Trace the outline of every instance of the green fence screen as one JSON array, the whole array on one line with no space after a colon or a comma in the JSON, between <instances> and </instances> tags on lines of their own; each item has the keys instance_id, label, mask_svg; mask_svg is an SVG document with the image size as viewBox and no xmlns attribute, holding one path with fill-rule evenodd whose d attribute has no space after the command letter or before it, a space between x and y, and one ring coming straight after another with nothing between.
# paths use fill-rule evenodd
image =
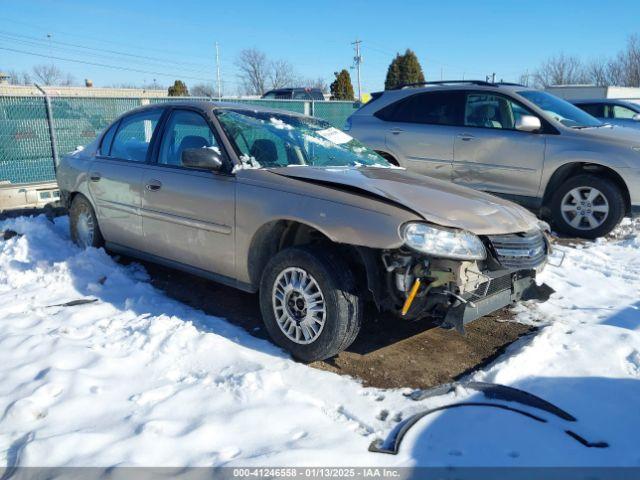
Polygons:
<instances>
[{"instance_id":1,"label":"green fence screen","mask_svg":"<svg viewBox=\"0 0 640 480\"><path fill-rule=\"evenodd\" d=\"M0 184L7 182L15 184L51 181L55 178L50 136L44 96L0 96ZM173 100L185 100L184 97L130 98L94 97L62 97L50 96L53 120L53 128L56 136L59 156L87 144L119 115L140 105L160 103ZM273 100L257 100L233 99L229 102L259 105L266 108L275 108L315 116L326 120L337 128L342 128L346 120L359 106L356 102Z\"/></svg>"}]
</instances>

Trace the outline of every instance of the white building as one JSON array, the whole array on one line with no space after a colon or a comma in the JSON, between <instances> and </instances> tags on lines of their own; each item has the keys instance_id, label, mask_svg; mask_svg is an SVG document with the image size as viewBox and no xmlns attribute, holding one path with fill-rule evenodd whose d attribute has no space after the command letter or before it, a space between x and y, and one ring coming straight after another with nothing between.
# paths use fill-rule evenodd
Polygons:
<instances>
[{"instance_id":1,"label":"white building","mask_svg":"<svg viewBox=\"0 0 640 480\"><path fill-rule=\"evenodd\" d=\"M559 85L545 88L546 91L566 100L591 99L623 99L635 101L640 101L640 88L630 87L624 87L612 86L602 87L591 85Z\"/></svg>"}]
</instances>

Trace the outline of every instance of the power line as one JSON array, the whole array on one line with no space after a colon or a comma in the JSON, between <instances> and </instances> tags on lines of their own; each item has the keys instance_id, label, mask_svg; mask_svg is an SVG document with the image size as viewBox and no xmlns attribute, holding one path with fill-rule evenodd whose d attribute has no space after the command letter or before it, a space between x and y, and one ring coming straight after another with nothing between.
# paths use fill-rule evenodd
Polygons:
<instances>
[{"instance_id":1,"label":"power line","mask_svg":"<svg viewBox=\"0 0 640 480\"><path fill-rule=\"evenodd\" d=\"M138 73L148 74L175 78L177 76L187 79L205 81L210 81L210 78L197 77L181 75L177 75L174 73L168 73L131 68L94 62L84 61L54 56L49 57L56 60L95 66L125 71L130 71ZM0 50L3 50L18 53L34 56L48 58L48 55L16 49L0 47Z\"/></svg>"},{"instance_id":2,"label":"power line","mask_svg":"<svg viewBox=\"0 0 640 480\"><path fill-rule=\"evenodd\" d=\"M66 32L58 30L53 31L48 28L51 26L44 26L22 21L17 19L4 17L0 16L0 22L5 21L9 23L13 26L15 24L21 24L33 30L42 31L48 31L51 33L56 33L60 35L78 38L84 41L92 41L107 44L122 46L132 49L142 50L146 52L150 50L161 52L164 54L170 54L183 56L185 52L170 51L164 48L155 48L151 46L142 46L138 47L129 43L120 42L116 42L112 40L73 33ZM205 61L204 57L196 57L200 60ZM197 58L192 56L191 58Z\"/></svg>"},{"instance_id":3,"label":"power line","mask_svg":"<svg viewBox=\"0 0 640 480\"><path fill-rule=\"evenodd\" d=\"M175 68L176 66L173 61L149 60L137 59L116 57L99 53L95 54L90 54L80 51L75 47L61 47L54 44L53 48L48 47L49 55L53 55L52 49L65 53L77 54L85 57L89 56L119 62L135 62L136 66L145 64L152 68ZM45 41L37 39L33 40L25 40L14 38L0 31L0 39L10 40L11 42L41 49L46 49ZM185 71L193 73L197 75L204 72L206 66L201 63L200 68L184 67L179 67L180 71Z\"/></svg>"},{"instance_id":4,"label":"power line","mask_svg":"<svg viewBox=\"0 0 640 480\"><path fill-rule=\"evenodd\" d=\"M163 63L171 62L171 63L195 66L201 67L204 62L187 62L179 60L167 59L156 57L135 54L109 49L103 49L71 43L52 40L52 34L48 32L47 37L49 40L49 45L51 48L51 44L67 46L87 50L110 53L118 55L147 60ZM0 34L11 37L22 38L42 43L45 41L41 38L0 30Z\"/></svg>"}]
</instances>

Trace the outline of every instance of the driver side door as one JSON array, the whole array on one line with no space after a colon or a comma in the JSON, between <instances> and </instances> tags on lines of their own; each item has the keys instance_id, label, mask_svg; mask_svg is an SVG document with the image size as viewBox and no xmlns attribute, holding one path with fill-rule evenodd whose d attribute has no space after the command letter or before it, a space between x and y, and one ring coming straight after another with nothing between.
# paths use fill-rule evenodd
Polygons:
<instances>
[{"instance_id":1,"label":"driver side door","mask_svg":"<svg viewBox=\"0 0 640 480\"><path fill-rule=\"evenodd\" d=\"M222 153L222 148L212 124L200 111L183 108L176 108L171 110L165 123L155 155L155 162L146 166L142 176L142 226L146 251L151 254L184 265L231 278L235 272L235 199L236 181L233 175L204 169L187 167L182 164L182 151L193 148L210 148Z\"/></svg>"}]
</instances>

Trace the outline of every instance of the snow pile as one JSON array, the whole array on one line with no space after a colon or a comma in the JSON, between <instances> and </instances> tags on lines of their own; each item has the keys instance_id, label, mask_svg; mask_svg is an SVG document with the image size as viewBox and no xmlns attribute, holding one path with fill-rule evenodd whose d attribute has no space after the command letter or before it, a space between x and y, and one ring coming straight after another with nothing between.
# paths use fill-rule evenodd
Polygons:
<instances>
[{"instance_id":1,"label":"snow pile","mask_svg":"<svg viewBox=\"0 0 640 480\"><path fill-rule=\"evenodd\" d=\"M640 231L627 221L617 232L622 238L611 241L601 239L587 246L557 247L566 254L560 267L548 266L540 277L557 291L546 304L519 304L519 320L527 323L548 325L532 338L526 338L512 345L502 357L490 367L473 375L472 380L491 382L513 386L542 397L566 410L578 419L577 423L557 421L544 425L510 412L472 408L445 412L425 421L407 436L405 446L412 444L414 460L419 465L481 465L497 466L565 465L640 466L640 452L635 445L640 424L637 408L640 401ZM565 428L571 429L591 441L605 441L611 445L606 449L586 448L563 433ZM468 392L457 395L456 400L483 398L478 394Z\"/></svg>"},{"instance_id":2,"label":"snow pile","mask_svg":"<svg viewBox=\"0 0 640 480\"><path fill-rule=\"evenodd\" d=\"M381 421L375 417L384 409L394 412L406 401L400 393L366 390L353 380L299 365L267 341L258 339L220 319L203 314L168 298L152 288L138 269L119 266L102 250L81 251L69 241L67 219L57 219L55 226L41 216L35 219L22 218L0 224L0 228L12 228L23 235L0 244L0 464L42 465L221 465L231 462L245 464L368 464L389 458L372 458L366 451L373 433L389 430L393 420ZM50 307L81 298L97 298L97 302L71 307Z\"/></svg>"},{"instance_id":3,"label":"snow pile","mask_svg":"<svg viewBox=\"0 0 640 480\"><path fill-rule=\"evenodd\" d=\"M366 448L374 438L386 435L399 420L425 408L479 395L461 389L450 395L414 403L399 392L364 388L354 380L295 363L279 349L226 322L169 299L148 284L145 272L140 267L119 265L100 249L79 250L68 239L68 219L22 218L0 222L0 229L12 228L23 235L0 242L0 464L37 466L96 465L207 465L640 465L635 438L640 426L640 338L638 313L640 288L640 240L635 232L630 238L567 249L563 267L549 267L543 277L558 291L547 304L519 306L522 321L549 323L537 336L516 342L495 364L475 375L475 379L510 384L546 398L578 417L574 430L590 440L610 442L610 449L588 449L563 433L563 424L539 424L510 412L474 408L451 410L425 418L409 431L398 456L369 453ZM93 303L54 307L77 299L97 299Z\"/></svg>"}]
</instances>

